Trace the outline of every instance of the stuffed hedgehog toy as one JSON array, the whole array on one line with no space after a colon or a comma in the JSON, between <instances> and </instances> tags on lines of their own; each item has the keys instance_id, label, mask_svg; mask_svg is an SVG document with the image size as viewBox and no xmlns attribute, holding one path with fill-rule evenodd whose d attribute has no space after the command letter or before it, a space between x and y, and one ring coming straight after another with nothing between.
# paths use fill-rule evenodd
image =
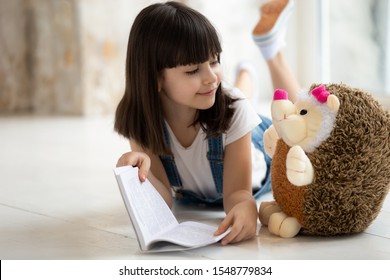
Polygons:
<instances>
[{"instance_id":1,"label":"stuffed hedgehog toy","mask_svg":"<svg viewBox=\"0 0 390 280\"><path fill-rule=\"evenodd\" d=\"M301 93L295 103L289 102L287 92L280 90L275 91L271 109L273 125L265 132L264 141L266 152L272 157L271 176L275 202L262 202L258 211L261 224L268 226L269 232L282 237L293 237L299 233L326 236L363 232L377 216L390 187L390 113L379 105L369 94L342 84L330 84L328 85L313 85L308 93Z\"/></svg>"}]
</instances>

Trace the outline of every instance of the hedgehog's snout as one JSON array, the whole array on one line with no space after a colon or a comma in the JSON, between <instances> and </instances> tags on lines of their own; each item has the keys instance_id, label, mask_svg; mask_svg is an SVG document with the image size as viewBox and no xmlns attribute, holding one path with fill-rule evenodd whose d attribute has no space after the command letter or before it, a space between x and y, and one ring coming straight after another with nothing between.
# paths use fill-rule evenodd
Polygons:
<instances>
[{"instance_id":1,"label":"hedgehog's snout","mask_svg":"<svg viewBox=\"0 0 390 280\"><path fill-rule=\"evenodd\" d=\"M295 106L292 102L288 100L288 94L286 91L278 89L274 93L273 101L271 106L271 110L272 118L277 121L281 121L287 119L290 115L295 114Z\"/></svg>"}]
</instances>

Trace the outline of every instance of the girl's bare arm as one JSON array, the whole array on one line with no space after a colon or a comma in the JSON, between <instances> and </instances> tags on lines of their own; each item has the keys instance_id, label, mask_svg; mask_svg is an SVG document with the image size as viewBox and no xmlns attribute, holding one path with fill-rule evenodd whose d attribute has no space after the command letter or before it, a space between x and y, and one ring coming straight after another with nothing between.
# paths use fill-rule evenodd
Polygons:
<instances>
[{"instance_id":1,"label":"girl's bare arm","mask_svg":"<svg viewBox=\"0 0 390 280\"><path fill-rule=\"evenodd\" d=\"M256 233L257 219L257 209L256 202L252 195L252 189L251 138L251 134L249 133L244 136L233 143L227 145L225 150L223 186L224 196L224 209L227 215L220 225L217 234L226 230L230 226L233 230L222 240L222 244L233 243L248 239L254 237Z\"/></svg>"}]
</instances>

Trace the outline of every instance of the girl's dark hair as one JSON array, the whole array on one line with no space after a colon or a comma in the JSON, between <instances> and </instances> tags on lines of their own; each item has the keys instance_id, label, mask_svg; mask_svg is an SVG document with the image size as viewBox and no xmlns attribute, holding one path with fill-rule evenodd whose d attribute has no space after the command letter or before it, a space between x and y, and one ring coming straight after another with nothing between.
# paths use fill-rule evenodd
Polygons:
<instances>
[{"instance_id":1,"label":"girl's dark hair","mask_svg":"<svg viewBox=\"0 0 390 280\"><path fill-rule=\"evenodd\" d=\"M195 10L177 2L165 2L151 5L143 9L135 19L130 32L128 44L126 66L126 83L124 96L119 103L116 111L114 128L120 134L129 139L133 139L144 148L158 155L170 153L169 149L165 144L163 134L163 124L164 120L162 106L158 91L158 78L164 68L172 68L180 65L199 64L209 60L211 56L217 55L219 61L222 50L216 30L204 16ZM215 103L211 108L204 110L199 110L193 125L199 122L208 137L217 135L226 131L229 127L234 111L230 106L235 100L223 91L220 85L216 93Z\"/></svg>"}]
</instances>

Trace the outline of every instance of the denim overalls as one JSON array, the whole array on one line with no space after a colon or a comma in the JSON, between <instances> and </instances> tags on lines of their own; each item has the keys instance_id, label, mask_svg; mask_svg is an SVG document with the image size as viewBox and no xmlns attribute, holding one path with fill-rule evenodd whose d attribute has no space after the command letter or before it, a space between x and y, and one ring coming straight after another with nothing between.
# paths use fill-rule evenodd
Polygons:
<instances>
[{"instance_id":1,"label":"denim overalls","mask_svg":"<svg viewBox=\"0 0 390 280\"><path fill-rule=\"evenodd\" d=\"M202 197L190 191L184 190L182 184L175 162L173 155L160 155L160 161L161 160L171 185L175 193L175 198L182 203L189 203L202 204L210 206L222 206L223 180L223 161L224 155L222 139L222 135L208 138L208 146L209 150L207 156L210 166L215 186L218 194L219 194L217 198L208 198ZM266 129L272 124L271 120L263 116L259 115L262 121L260 124L251 131L251 139L256 149L259 149L264 155L267 167L266 175L264 179L261 183L261 188L253 192L253 196L256 198L265 193L271 190L271 180L270 172L271 158L266 153L264 149L263 135ZM167 128L164 125L164 141L168 147L170 146Z\"/></svg>"}]
</instances>

